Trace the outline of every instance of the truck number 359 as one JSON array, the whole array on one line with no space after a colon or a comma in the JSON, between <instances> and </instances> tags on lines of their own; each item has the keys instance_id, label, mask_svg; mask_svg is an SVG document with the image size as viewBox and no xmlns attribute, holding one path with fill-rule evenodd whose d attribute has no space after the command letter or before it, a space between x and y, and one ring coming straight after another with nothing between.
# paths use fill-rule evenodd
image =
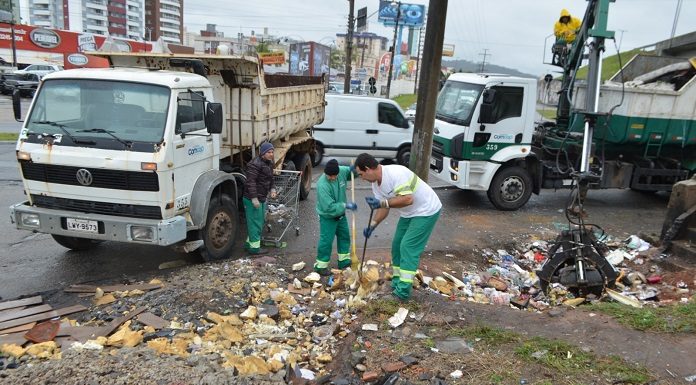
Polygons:
<instances>
[{"instance_id":1,"label":"truck number 359","mask_svg":"<svg viewBox=\"0 0 696 385\"><path fill-rule=\"evenodd\" d=\"M492 150L494 151L498 149L498 145L496 144L487 144L485 148L487 150Z\"/></svg>"}]
</instances>

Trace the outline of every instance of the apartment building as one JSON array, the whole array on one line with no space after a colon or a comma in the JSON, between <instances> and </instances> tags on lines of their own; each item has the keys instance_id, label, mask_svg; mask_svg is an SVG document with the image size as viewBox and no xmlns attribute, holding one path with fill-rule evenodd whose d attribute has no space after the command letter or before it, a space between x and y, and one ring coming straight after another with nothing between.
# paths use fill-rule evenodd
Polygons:
<instances>
[{"instance_id":1,"label":"apartment building","mask_svg":"<svg viewBox=\"0 0 696 385\"><path fill-rule=\"evenodd\" d=\"M147 40L157 40L161 37L166 42L171 43L182 44L184 35L183 20L183 0L144 0L145 10L145 27Z\"/></svg>"}]
</instances>

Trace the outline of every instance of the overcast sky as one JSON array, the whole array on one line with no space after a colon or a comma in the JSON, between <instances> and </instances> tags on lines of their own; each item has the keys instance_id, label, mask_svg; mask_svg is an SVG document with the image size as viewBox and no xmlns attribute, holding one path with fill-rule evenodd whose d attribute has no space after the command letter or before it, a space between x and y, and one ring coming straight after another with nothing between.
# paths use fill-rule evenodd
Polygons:
<instances>
[{"instance_id":1,"label":"overcast sky","mask_svg":"<svg viewBox=\"0 0 696 385\"><path fill-rule=\"evenodd\" d=\"M566 8L575 16L582 18L588 2L580 0L449 0L446 24L445 43L456 45L454 58L480 62L486 48L488 53L487 62L514 68L533 75L541 75L555 68L544 64L544 41L550 34L562 8ZM265 26L272 35L328 43L335 39L335 33L346 33L349 2L345 0L211 0L204 2L185 1L184 6L184 24L191 33L203 29L207 23L217 24L217 29L230 37L236 37L239 31L249 36L252 30L261 35ZM616 31L616 43L622 51L655 43L670 37L679 0L617 0L609 6L609 29ZM368 10L368 31L392 39L393 29L383 27L377 20L378 0L355 0L355 10L366 6ZM676 35L696 31L696 0L682 0L680 16L677 23ZM607 54L616 54L615 44L609 40ZM428 0L414 0L410 3L428 4Z\"/></svg>"}]
</instances>

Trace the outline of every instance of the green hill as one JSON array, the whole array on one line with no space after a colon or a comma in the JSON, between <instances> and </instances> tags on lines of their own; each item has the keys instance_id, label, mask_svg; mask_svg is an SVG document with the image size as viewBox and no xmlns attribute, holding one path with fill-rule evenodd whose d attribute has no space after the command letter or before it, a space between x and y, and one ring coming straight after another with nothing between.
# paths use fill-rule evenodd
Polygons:
<instances>
[{"instance_id":1,"label":"green hill","mask_svg":"<svg viewBox=\"0 0 696 385\"><path fill-rule=\"evenodd\" d=\"M602 82L609 79L617 73L620 68L619 59L619 55L614 55L605 57L602 62L602 71L601 78ZM643 54L652 54L652 51L644 51L640 49L634 49L632 50L621 53L621 65L625 66L627 62L631 60L635 56L640 53ZM587 66L582 66L577 73L577 79L587 79L588 68Z\"/></svg>"}]
</instances>

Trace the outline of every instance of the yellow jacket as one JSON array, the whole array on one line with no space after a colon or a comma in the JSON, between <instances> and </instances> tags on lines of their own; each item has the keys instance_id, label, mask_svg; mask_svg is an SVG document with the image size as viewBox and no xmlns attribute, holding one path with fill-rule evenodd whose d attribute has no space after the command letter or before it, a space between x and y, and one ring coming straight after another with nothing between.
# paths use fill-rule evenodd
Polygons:
<instances>
[{"instance_id":1,"label":"yellow jacket","mask_svg":"<svg viewBox=\"0 0 696 385\"><path fill-rule=\"evenodd\" d=\"M578 19L570 15L569 11L566 9L562 9L559 19L554 26L554 33L557 39L564 39L568 43L572 43L575 39L577 30L581 27L582 22ZM566 23L562 23L560 19L567 16L570 20Z\"/></svg>"}]
</instances>

